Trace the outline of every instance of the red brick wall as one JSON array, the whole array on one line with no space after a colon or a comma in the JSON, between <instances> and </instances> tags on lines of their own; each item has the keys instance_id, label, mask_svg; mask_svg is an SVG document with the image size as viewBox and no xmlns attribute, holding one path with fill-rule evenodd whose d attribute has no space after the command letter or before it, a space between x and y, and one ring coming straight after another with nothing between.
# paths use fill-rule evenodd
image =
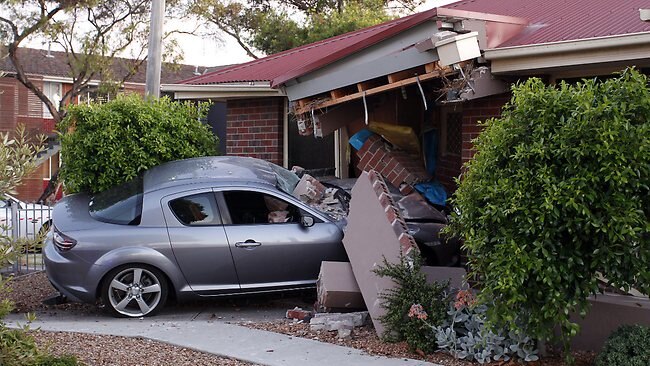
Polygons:
<instances>
[{"instance_id":1,"label":"red brick wall","mask_svg":"<svg viewBox=\"0 0 650 366\"><path fill-rule=\"evenodd\" d=\"M283 104L285 99L281 97L271 97L254 99L231 100L227 101L227 140L226 151L228 155L246 156L263 159L281 165L283 164L283 131L284 111Z\"/></svg>"},{"instance_id":2,"label":"red brick wall","mask_svg":"<svg viewBox=\"0 0 650 366\"><path fill-rule=\"evenodd\" d=\"M456 188L454 179L460 176L463 164L471 159L475 153L471 140L477 137L483 128L478 126L478 123L493 117L499 117L503 106L510 100L510 94L503 94L505 95L489 97L463 103L460 107L462 110L462 150L461 155L446 154L439 154L436 169L436 177L447 189L450 194L454 192Z\"/></svg>"}]
</instances>

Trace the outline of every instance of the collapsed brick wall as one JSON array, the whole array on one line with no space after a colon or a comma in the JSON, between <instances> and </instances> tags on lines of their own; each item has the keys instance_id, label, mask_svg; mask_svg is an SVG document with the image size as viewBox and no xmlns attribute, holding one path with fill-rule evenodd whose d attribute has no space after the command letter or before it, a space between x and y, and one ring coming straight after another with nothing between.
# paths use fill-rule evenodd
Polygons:
<instances>
[{"instance_id":1,"label":"collapsed brick wall","mask_svg":"<svg viewBox=\"0 0 650 366\"><path fill-rule=\"evenodd\" d=\"M399 243L402 255L410 255L413 250L419 250L413 236L408 233L408 228L405 221L402 216L400 210L391 195L382 176L375 170L368 171L368 178L370 181L380 203L384 210L388 222L392 228Z\"/></svg>"},{"instance_id":2,"label":"collapsed brick wall","mask_svg":"<svg viewBox=\"0 0 650 366\"><path fill-rule=\"evenodd\" d=\"M227 101L227 125L226 132L227 136L226 151L228 155L246 156L263 159L279 165L283 165L283 143L284 101L283 97L231 100Z\"/></svg>"},{"instance_id":3,"label":"collapsed brick wall","mask_svg":"<svg viewBox=\"0 0 650 366\"><path fill-rule=\"evenodd\" d=\"M389 150L384 141L377 135L372 135L367 139L362 147L357 153L359 160L358 168L364 171L376 170L393 185L398 188L403 194L407 194L413 191L412 185L431 179L424 168L420 157L416 155L410 155L402 151L393 150Z\"/></svg>"}]
</instances>

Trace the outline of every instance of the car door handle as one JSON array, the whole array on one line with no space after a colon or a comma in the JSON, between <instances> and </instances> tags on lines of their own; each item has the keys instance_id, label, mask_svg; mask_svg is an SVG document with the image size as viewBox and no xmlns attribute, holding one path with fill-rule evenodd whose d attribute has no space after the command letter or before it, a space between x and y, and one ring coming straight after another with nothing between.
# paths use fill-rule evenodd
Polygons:
<instances>
[{"instance_id":1,"label":"car door handle","mask_svg":"<svg viewBox=\"0 0 650 366\"><path fill-rule=\"evenodd\" d=\"M238 248L251 248L261 246L262 244L251 239L250 239L243 242L236 242L235 245Z\"/></svg>"}]
</instances>

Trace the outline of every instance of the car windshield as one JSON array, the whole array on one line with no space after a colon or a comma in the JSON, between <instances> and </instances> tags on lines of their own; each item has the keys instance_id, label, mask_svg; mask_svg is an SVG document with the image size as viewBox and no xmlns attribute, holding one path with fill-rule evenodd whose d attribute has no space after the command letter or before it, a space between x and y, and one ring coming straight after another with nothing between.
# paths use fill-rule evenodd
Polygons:
<instances>
[{"instance_id":1,"label":"car windshield","mask_svg":"<svg viewBox=\"0 0 650 366\"><path fill-rule=\"evenodd\" d=\"M89 204L89 211L91 216L97 220L109 223L124 225L139 225L142 211L143 189L143 178L140 176L130 181L94 195Z\"/></svg>"},{"instance_id":2,"label":"car windshield","mask_svg":"<svg viewBox=\"0 0 650 366\"><path fill-rule=\"evenodd\" d=\"M286 169L275 164L269 163L274 172L277 182L276 184L277 188L286 193L292 195L294 190L301 179L293 172Z\"/></svg>"}]
</instances>

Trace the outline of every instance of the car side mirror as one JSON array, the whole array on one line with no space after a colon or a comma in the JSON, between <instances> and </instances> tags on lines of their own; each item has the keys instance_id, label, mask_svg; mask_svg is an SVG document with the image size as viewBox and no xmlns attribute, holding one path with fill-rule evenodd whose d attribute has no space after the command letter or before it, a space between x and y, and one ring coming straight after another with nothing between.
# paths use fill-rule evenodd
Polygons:
<instances>
[{"instance_id":1,"label":"car side mirror","mask_svg":"<svg viewBox=\"0 0 650 366\"><path fill-rule=\"evenodd\" d=\"M301 225L304 227L310 227L314 225L315 221L313 217L311 216L302 216L301 219Z\"/></svg>"}]
</instances>

